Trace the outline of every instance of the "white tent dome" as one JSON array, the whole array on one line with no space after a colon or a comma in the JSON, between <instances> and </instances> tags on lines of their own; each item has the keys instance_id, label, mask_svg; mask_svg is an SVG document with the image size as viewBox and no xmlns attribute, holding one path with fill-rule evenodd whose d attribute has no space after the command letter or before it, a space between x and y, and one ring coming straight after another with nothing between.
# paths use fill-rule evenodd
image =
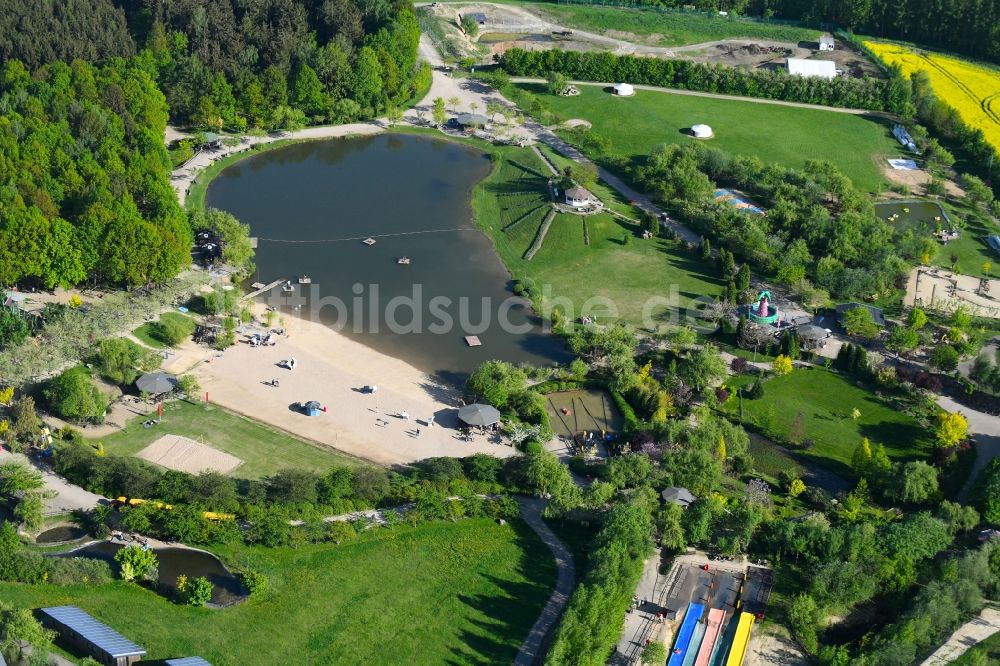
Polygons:
<instances>
[{"instance_id":1,"label":"white tent dome","mask_svg":"<svg viewBox=\"0 0 1000 666\"><path fill-rule=\"evenodd\" d=\"M710 138L714 135L711 127L705 124L696 124L691 127L692 135L697 138Z\"/></svg>"},{"instance_id":2,"label":"white tent dome","mask_svg":"<svg viewBox=\"0 0 1000 666\"><path fill-rule=\"evenodd\" d=\"M614 94L621 96L630 96L634 95L634 89L632 85L627 83L619 83L614 86Z\"/></svg>"}]
</instances>

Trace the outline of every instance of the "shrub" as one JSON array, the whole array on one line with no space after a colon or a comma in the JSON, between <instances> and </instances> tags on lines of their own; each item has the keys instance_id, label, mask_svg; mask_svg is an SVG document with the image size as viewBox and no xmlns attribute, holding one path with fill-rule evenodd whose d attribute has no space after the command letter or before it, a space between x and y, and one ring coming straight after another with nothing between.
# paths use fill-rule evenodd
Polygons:
<instances>
[{"instance_id":1,"label":"shrub","mask_svg":"<svg viewBox=\"0 0 1000 666\"><path fill-rule=\"evenodd\" d=\"M51 558L47 559L48 571L48 582L59 585L80 584L102 584L112 582L114 578L110 565L104 561L81 557L72 557L70 558Z\"/></svg>"},{"instance_id":2,"label":"shrub","mask_svg":"<svg viewBox=\"0 0 1000 666\"><path fill-rule=\"evenodd\" d=\"M761 399L764 395L764 387L763 382L758 378L750 387L746 394L748 398L756 400Z\"/></svg>"},{"instance_id":3,"label":"shrub","mask_svg":"<svg viewBox=\"0 0 1000 666\"><path fill-rule=\"evenodd\" d=\"M248 568L239 573L241 581L251 596L259 596L265 593L268 588L268 578L261 572L252 568Z\"/></svg>"},{"instance_id":4,"label":"shrub","mask_svg":"<svg viewBox=\"0 0 1000 666\"><path fill-rule=\"evenodd\" d=\"M181 343L193 334L195 329L195 322L185 317L177 316L171 316L160 320L151 324L151 335L157 340L171 346L174 346Z\"/></svg>"},{"instance_id":5,"label":"shrub","mask_svg":"<svg viewBox=\"0 0 1000 666\"><path fill-rule=\"evenodd\" d=\"M731 371L735 374L742 374L749 368L749 363L746 358L738 357L734 357L730 363L730 367Z\"/></svg>"},{"instance_id":6,"label":"shrub","mask_svg":"<svg viewBox=\"0 0 1000 666\"><path fill-rule=\"evenodd\" d=\"M156 570L158 562L155 552L135 545L129 545L119 550L115 555L114 559L119 564L121 578L126 581L133 581L138 578L151 578Z\"/></svg>"},{"instance_id":7,"label":"shrub","mask_svg":"<svg viewBox=\"0 0 1000 666\"><path fill-rule=\"evenodd\" d=\"M205 576L189 579L182 573L177 579L177 590L182 601L188 605L200 607L210 602L214 586Z\"/></svg>"},{"instance_id":8,"label":"shrub","mask_svg":"<svg viewBox=\"0 0 1000 666\"><path fill-rule=\"evenodd\" d=\"M772 368L775 374L779 376L786 375L792 372L793 368L792 359L788 356L780 353L774 360Z\"/></svg>"},{"instance_id":9,"label":"shrub","mask_svg":"<svg viewBox=\"0 0 1000 666\"><path fill-rule=\"evenodd\" d=\"M84 367L76 367L66 371L49 381L42 393L49 406L58 416L75 421L89 421L98 422L103 419L108 403Z\"/></svg>"}]
</instances>

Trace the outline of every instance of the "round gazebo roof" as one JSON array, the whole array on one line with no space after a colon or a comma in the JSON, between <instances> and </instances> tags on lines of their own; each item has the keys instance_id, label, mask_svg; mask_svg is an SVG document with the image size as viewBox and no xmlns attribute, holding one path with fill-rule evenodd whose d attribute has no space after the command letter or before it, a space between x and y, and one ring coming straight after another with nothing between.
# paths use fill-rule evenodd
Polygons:
<instances>
[{"instance_id":1,"label":"round gazebo roof","mask_svg":"<svg viewBox=\"0 0 1000 666\"><path fill-rule=\"evenodd\" d=\"M489 405L477 403L476 404L466 405L458 410L458 418L469 425L476 426L488 426L500 421L501 415L497 409Z\"/></svg>"}]
</instances>

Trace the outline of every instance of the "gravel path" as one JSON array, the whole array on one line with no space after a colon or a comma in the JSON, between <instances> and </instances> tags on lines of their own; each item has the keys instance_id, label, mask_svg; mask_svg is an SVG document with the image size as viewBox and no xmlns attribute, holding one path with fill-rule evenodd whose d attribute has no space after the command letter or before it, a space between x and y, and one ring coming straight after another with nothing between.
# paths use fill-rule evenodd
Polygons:
<instances>
[{"instance_id":1,"label":"gravel path","mask_svg":"<svg viewBox=\"0 0 1000 666\"><path fill-rule=\"evenodd\" d=\"M547 502L536 498L521 498L522 518L550 549L555 559L558 575L555 589L522 645L514 661L514 666L530 666L540 659L543 642L546 636L560 618L573 591L576 579L575 568L572 555L569 550L542 519L542 514Z\"/></svg>"},{"instance_id":2,"label":"gravel path","mask_svg":"<svg viewBox=\"0 0 1000 666\"><path fill-rule=\"evenodd\" d=\"M77 509L88 510L94 508L105 499L99 495L92 493L70 483L47 468L39 465L21 454L14 454L4 450L0 450L0 463L6 463L11 461L29 465L39 471L43 478L43 487L47 495L52 494L52 497L44 497L43 502L43 514L48 515L55 515L70 512Z\"/></svg>"},{"instance_id":3,"label":"gravel path","mask_svg":"<svg viewBox=\"0 0 1000 666\"><path fill-rule=\"evenodd\" d=\"M936 403L945 411L962 413L968 420L968 431L975 441L976 459L967 481L958 496L958 501L966 504L979 474L992 460L1000 455L1000 419L985 413L977 411L962 405L947 396L939 396Z\"/></svg>"},{"instance_id":4,"label":"gravel path","mask_svg":"<svg viewBox=\"0 0 1000 666\"><path fill-rule=\"evenodd\" d=\"M945 643L920 665L923 666L944 666L956 660L970 648L1000 631L1000 612L992 608L985 608L978 616L958 628Z\"/></svg>"}]
</instances>

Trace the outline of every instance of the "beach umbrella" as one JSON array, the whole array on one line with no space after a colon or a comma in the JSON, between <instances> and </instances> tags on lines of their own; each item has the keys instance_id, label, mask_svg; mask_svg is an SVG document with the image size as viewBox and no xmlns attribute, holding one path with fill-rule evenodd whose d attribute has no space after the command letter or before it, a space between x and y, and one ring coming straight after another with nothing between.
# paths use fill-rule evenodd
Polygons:
<instances>
[{"instance_id":1,"label":"beach umbrella","mask_svg":"<svg viewBox=\"0 0 1000 666\"><path fill-rule=\"evenodd\" d=\"M171 391L177 387L177 380L174 376L164 372L159 371L142 375L136 381L136 387L142 392L153 395L157 395Z\"/></svg>"},{"instance_id":2,"label":"beach umbrella","mask_svg":"<svg viewBox=\"0 0 1000 666\"><path fill-rule=\"evenodd\" d=\"M313 400L307 402L303 405L303 409L308 416L315 416L319 415L322 410L322 405L317 401Z\"/></svg>"},{"instance_id":3,"label":"beach umbrella","mask_svg":"<svg viewBox=\"0 0 1000 666\"><path fill-rule=\"evenodd\" d=\"M684 507L686 507L695 501L696 499L690 491L682 487L668 487L662 491L661 495L664 501Z\"/></svg>"},{"instance_id":4,"label":"beach umbrella","mask_svg":"<svg viewBox=\"0 0 1000 666\"><path fill-rule=\"evenodd\" d=\"M489 405L477 403L475 404L467 405L459 409L458 414L459 419L469 425L476 426L488 426L500 421L501 416L499 411L495 408Z\"/></svg>"}]
</instances>

